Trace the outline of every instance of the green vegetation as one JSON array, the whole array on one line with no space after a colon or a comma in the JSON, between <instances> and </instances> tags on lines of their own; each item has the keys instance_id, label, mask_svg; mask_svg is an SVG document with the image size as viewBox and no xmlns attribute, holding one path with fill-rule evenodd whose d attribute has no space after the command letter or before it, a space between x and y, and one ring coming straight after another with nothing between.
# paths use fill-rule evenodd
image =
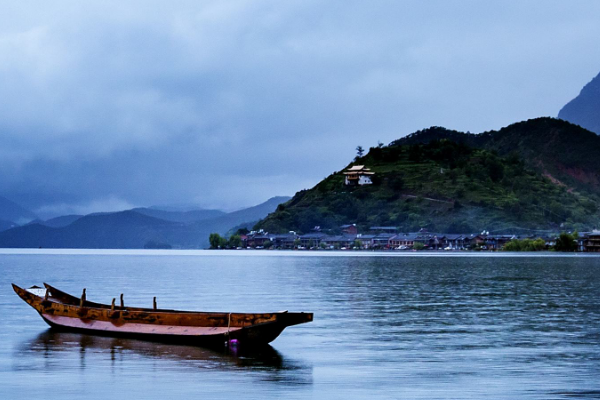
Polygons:
<instances>
[{"instance_id":1,"label":"green vegetation","mask_svg":"<svg viewBox=\"0 0 600 400\"><path fill-rule=\"evenodd\" d=\"M538 238L534 240L532 239L524 239L522 240L514 239L507 243L503 248L504 251L538 251L545 250L546 246L545 247L545 242L542 238Z\"/></svg>"},{"instance_id":2,"label":"green vegetation","mask_svg":"<svg viewBox=\"0 0 600 400\"><path fill-rule=\"evenodd\" d=\"M229 239L221 236L217 233L211 233L209 237L210 249L219 249L232 248L234 249L242 245L242 241L240 235L236 234L229 237Z\"/></svg>"},{"instance_id":3,"label":"green vegetation","mask_svg":"<svg viewBox=\"0 0 600 400\"><path fill-rule=\"evenodd\" d=\"M552 179L557 184L593 195L596 203L600 200L600 181L598 177L600 170L600 136L581 127L562 120L550 118L538 118L513 124L498 131L485 132L481 134L469 134L438 127L428 128L393 142L390 146L403 145L424 144L436 140L449 140L476 148L488 150L504 157L516 157L521 159L528 168ZM589 208L595 210L595 204L589 203Z\"/></svg>"},{"instance_id":4,"label":"green vegetation","mask_svg":"<svg viewBox=\"0 0 600 400\"><path fill-rule=\"evenodd\" d=\"M596 205L599 200L596 194L586 191L577 191L536 171L516 153L501 156L499 151L479 148L471 144L473 135L435 128L433 134L430 130L418 133L390 145L371 148L368 153L351 164L365 165L374 172L373 185L345 186L342 171L334 173L309 190L300 191L290 200L255 226L270 232L286 232L290 230L309 232L316 224L337 234L341 224L356 223L363 232L373 225L395 226L404 231L415 231L421 228L450 233L464 233L492 229L496 232L519 232L519 229L586 229L599 224L600 216Z\"/></svg>"},{"instance_id":5,"label":"green vegetation","mask_svg":"<svg viewBox=\"0 0 600 400\"><path fill-rule=\"evenodd\" d=\"M227 243L227 239L223 237L222 237L217 233L211 233L209 237L210 248L213 249L217 249L226 247Z\"/></svg>"},{"instance_id":6,"label":"green vegetation","mask_svg":"<svg viewBox=\"0 0 600 400\"><path fill-rule=\"evenodd\" d=\"M569 252L573 252L577 250L577 243L578 233L576 232L569 234L564 232L559 235L556 241L556 244L554 248L556 251Z\"/></svg>"},{"instance_id":7,"label":"green vegetation","mask_svg":"<svg viewBox=\"0 0 600 400\"><path fill-rule=\"evenodd\" d=\"M426 247L425 246L423 243L419 242L415 242L413 245L413 249L416 250L422 250Z\"/></svg>"},{"instance_id":8,"label":"green vegetation","mask_svg":"<svg viewBox=\"0 0 600 400\"><path fill-rule=\"evenodd\" d=\"M360 145L356 147L357 154L357 158L359 158L363 156L364 154L364 148Z\"/></svg>"},{"instance_id":9,"label":"green vegetation","mask_svg":"<svg viewBox=\"0 0 600 400\"><path fill-rule=\"evenodd\" d=\"M236 248L241 246L242 245L242 241L240 235L233 235L229 238L228 242L228 246L232 248Z\"/></svg>"}]
</instances>

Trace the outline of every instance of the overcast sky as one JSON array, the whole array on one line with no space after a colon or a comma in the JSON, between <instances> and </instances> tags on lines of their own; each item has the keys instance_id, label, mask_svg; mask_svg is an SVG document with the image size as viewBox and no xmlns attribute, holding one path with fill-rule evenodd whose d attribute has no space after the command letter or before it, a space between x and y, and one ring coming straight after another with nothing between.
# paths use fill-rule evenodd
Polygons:
<instances>
[{"instance_id":1,"label":"overcast sky","mask_svg":"<svg viewBox=\"0 0 600 400\"><path fill-rule=\"evenodd\" d=\"M315 183L352 160L357 145L369 147L433 125L474 132L497 129L516 121L542 116L553 116L600 71L600 0L461 1L443 0L413 1L139 1L55 2L22 0L0 4L0 193L45 216L164 204L194 203L200 206L229 209L258 203L276 195L290 195Z\"/></svg>"}]
</instances>

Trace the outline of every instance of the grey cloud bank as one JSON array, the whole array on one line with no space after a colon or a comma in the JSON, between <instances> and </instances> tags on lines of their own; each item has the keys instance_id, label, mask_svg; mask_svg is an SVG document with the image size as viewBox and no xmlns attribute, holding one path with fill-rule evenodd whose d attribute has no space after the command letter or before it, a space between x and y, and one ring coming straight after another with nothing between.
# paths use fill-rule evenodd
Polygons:
<instances>
[{"instance_id":1,"label":"grey cloud bank","mask_svg":"<svg viewBox=\"0 0 600 400\"><path fill-rule=\"evenodd\" d=\"M98 211L163 203L196 203L204 207L233 208L259 203L274 195L288 195L311 186L352 159L356 145L371 146L432 125L477 132L544 115L555 115L600 69L600 53L595 51L600 33L600 3L596 1L539 1L519 2L433 1L315 2L236 1L174 2L106 2L74 3L20 2L0 7L0 193L45 215Z\"/></svg>"}]
</instances>

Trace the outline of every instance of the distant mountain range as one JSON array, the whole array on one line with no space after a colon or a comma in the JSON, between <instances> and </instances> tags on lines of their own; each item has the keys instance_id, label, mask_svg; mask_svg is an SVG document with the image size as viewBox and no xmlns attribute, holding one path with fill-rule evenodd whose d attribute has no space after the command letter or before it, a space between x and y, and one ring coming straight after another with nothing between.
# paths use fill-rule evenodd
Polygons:
<instances>
[{"instance_id":1,"label":"distant mountain range","mask_svg":"<svg viewBox=\"0 0 600 400\"><path fill-rule=\"evenodd\" d=\"M558 115L558 118L571 122L598 134L600 134L600 73L581 90L580 94L561 109Z\"/></svg>"},{"instance_id":2,"label":"distant mountain range","mask_svg":"<svg viewBox=\"0 0 600 400\"><path fill-rule=\"evenodd\" d=\"M175 211L165 210L152 207L150 208L136 208L132 210L141 214L164 220L175 222L190 223L219 217L227 214L225 212L218 210L205 210Z\"/></svg>"},{"instance_id":3,"label":"distant mountain range","mask_svg":"<svg viewBox=\"0 0 600 400\"><path fill-rule=\"evenodd\" d=\"M196 248L208 248L208 235L214 232L225 234L231 229L237 226L251 226L272 211L281 203L287 201L290 197L275 197L260 205L230 213L213 210L179 211L169 211L146 208L139 208L120 212L91 214L85 216L71 215L33 223L0 232L0 247L9 248L145 248L151 247Z\"/></svg>"},{"instance_id":4,"label":"distant mountain range","mask_svg":"<svg viewBox=\"0 0 600 400\"><path fill-rule=\"evenodd\" d=\"M1 220L0 221L0 231L8 230L8 229L19 226L19 225L11 221Z\"/></svg>"},{"instance_id":5,"label":"distant mountain range","mask_svg":"<svg viewBox=\"0 0 600 400\"><path fill-rule=\"evenodd\" d=\"M0 197L0 219L11 224L23 224L38 218L34 213L24 208L10 200L4 197ZM0 223L0 227L3 225Z\"/></svg>"},{"instance_id":6,"label":"distant mountain range","mask_svg":"<svg viewBox=\"0 0 600 400\"><path fill-rule=\"evenodd\" d=\"M416 132L389 145L372 148L365 156L356 159L341 171L334 173L311 189L300 192L255 226L271 233L294 231L306 233L316 226L336 232L341 224L356 223L363 232L371 226L393 226L408 232L423 229L453 233L471 233L485 231L521 233L543 230L591 229L600 225L600 136L568 122L550 118L540 118L511 125L498 131L471 134L435 127ZM353 165L364 165L374 172L372 185L345 186L343 171Z\"/></svg>"},{"instance_id":7,"label":"distant mountain range","mask_svg":"<svg viewBox=\"0 0 600 400\"><path fill-rule=\"evenodd\" d=\"M67 226L79 219L83 217L83 215L67 215L65 216L61 216L50 219L43 221L36 220L31 222L30 224L34 223L38 223L45 226L53 228L59 228Z\"/></svg>"}]
</instances>

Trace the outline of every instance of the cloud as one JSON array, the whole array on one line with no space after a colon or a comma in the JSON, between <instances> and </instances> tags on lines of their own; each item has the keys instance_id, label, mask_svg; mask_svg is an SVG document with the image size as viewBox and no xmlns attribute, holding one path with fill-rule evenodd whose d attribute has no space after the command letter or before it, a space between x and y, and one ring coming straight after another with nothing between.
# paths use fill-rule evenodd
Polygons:
<instances>
[{"instance_id":1,"label":"cloud","mask_svg":"<svg viewBox=\"0 0 600 400\"><path fill-rule=\"evenodd\" d=\"M519 120L556 113L600 68L600 54L594 51L600 32L600 3L592 0L569 3L541 0L519 2L439 1L344 1L318 2L234 1L122 2L50 3L35 1L0 5L0 171L0 192L35 208L64 204L92 204L112 196L135 205L192 201L208 205L250 205L280 194L289 194L313 184L350 161L358 144L368 147L434 124L476 132L500 127Z\"/></svg>"}]
</instances>

